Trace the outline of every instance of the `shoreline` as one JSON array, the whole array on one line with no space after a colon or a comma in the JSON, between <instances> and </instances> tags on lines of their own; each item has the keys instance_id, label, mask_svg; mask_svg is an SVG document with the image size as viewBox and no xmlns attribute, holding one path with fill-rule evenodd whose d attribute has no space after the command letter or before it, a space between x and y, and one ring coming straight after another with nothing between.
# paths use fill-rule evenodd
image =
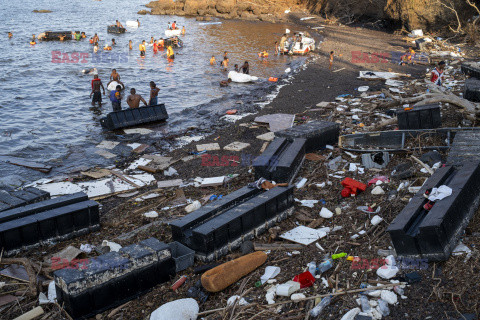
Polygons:
<instances>
[{"instance_id":1,"label":"shoreline","mask_svg":"<svg viewBox=\"0 0 480 320\"><path fill-rule=\"evenodd\" d=\"M369 81L357 79L359 70L391 71L411 74L411 78L423 78L425 67L420 65L403 67L393 64L356 64L351 61L351 51L374 52L388 52L408 47L400 37L383 32L344 26L327 26L323 30L324 41L298 72L281 87L273 100L260 108L248 96L238 109L240 114L252 109L257 111L231 124L221 119L214 128L195 128L186 132L192 136L207 132L202 140L189 143L162 155L178 159L191 155L197 144L218 143L222 149L208 154L219 156L244 156L247 162L236 166L205 166L201 157L185 162L179 161L171 166L179 172L177 176L167 177L160 173L154 174L157 181L176 179L190 180L196 177L213 177L231 174L239 174L223 186L211 188L197 188L190 186L183 188L167 188L160 192L160 197L142 201L134 201L137 196L152 190L157 186L146 187L128 199L112 196L99 201L102 207L100 217L101 227L99 231L61 242L47 248L42 247L34 252L24 252L20 253L38 262L70 245L77 247L85 243L99 245L104 239L128 245L150 237L155 237L166 242L172 241L167 221L185 215L184 207L159 212L159 217L155 219L143 217L147 207L159 208L168 206L176 199L184 197L194 200L199 200L212 194L225 195L255 180L248 162L248 156L258 156L265 142L255 137L270 131L264 126L251 124L255 117L268 114L283 113L295 114L298 122L317 119L341 122L341 134L364 130L355 125L336 118L334 112L329 113L318 109L317 104L323 101L330 102L342 94L361 95L355 89L369 84L371 92L378 92L385 87L384 81ZM322 244L327 251L342 250L352 255L365 256L376 255L376 248L387 249L389 245L389 237L379 231L377 243L361 246L348 244L349 235L363 225L367 215L352 210L358 205L375 202L384 209L381 214L387 225L406 204L402 199L392 204L386 197L376 199L369 193L358 199L349 199L350 211L338 194L337 180L331 190L320 190L311 186L295 190L295 197L302 199L325 199L329 209L341 207L344 214L319 224L325 226L343 225L343 230L327 237ZM145 319L154 310L166 302L186 297L187 291L200 277L193 274L193 269L189 268L170 281L157 286L117 312L125 319ZM424 277L422 284L405 289L409 300L400 300L400 305L391 307L391 315L382 319L407 319L404 314L409 313L408 319L424 319L428 314L439 320L447 310L454 310L453 306L444 306L440 300L429 302L425 299L423 287L434 287L437 281L429 278L432 272L430 268L421 272ZM282 251L269 254L268 263L249 274L248 287L252 287L262 274L266 265L280 265L282 272L277 278L279 283L283 283L302 271L313 258L318 262L324 254L313 245L303 248L298 256L288 256ZM312 209L295 205L295 215L275 225L283 232L297 226L299 221L306 225L310 221L318 221L319 205ZM202 311L224 307L228 298L239 292L240 281L219 293L211 294L207 302L200 307ZM364 278L375 279L375 273L357 269L359 276L352 277L352 270L344 263L338 274L342 279L339 287L344 288L364 282ZM255 319L281 319L300 315L303 320L309 304L291 304L283 309L281 314L269 313ZM329 179L326 173L315 172L324 162L306 161L298 175L309 178L309 184ZM336 299L328 309L324 319L340 319L339 310L343 313L357 305L351 295L348 299ZM251 145L240 152L222 150L225 145L235 141L245 142ZM247 297L264 304L265 288L259 287ZM169 287L183 274L187 275L187 283L173 293ZM134 159L142 157L133 153L116 166L123 169ZM332 71L328 71L328 55L331 50L337 52ZM243 255L237 250L216 261L221 263ZM266 232L254 240L263 243L270 242L270 233ZM126 239L121 236L152 223L157 222ZM169 144L177 135L154 143L155 147ZM449 264L461 263L463 257L455 258L451 257ZM304 26L315 26L319 21L304 21ZM217 313L204 319L218 319L222 316ZM320 288L308 289L308 295L315 294ZM111 309L101 314L100 319L106 319ZM273 83L267 95L271 94L276 87ZM341 151L334 149L333 155L342 155ZM464 307L457 306L463 312L472 311ZM316 152L326 156L329 150ZM401 157L391 163L401 161ZM218 112L215 116L224 116ZM370 173L362 178L370 177Z\"/></svg>"}]
</instances>

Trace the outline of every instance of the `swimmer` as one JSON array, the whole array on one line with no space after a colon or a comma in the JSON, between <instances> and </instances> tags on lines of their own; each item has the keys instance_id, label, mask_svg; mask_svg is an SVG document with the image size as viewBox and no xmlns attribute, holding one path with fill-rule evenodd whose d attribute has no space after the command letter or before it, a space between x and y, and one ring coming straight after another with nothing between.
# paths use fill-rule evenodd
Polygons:
<instances>
[{"instance_id":1,"label":"swimmer","mask_svg":"<svg viewBox=\"0 0 480 320\"><path fill-rule=\"evenodd\" d=\"M81 32L81 37L82 39L86 38L86 36L85 32Z\"/></svg>"},{"instance_id":2,"label":"swimmer","mask_svg":"<svg viewBox=\"0 0 480 320\"><path fill-rule=\"evenodd\" d=\"M240 68L244 74L249 74L249 65L248 61L245 61L243 65Z\"/></svg>"},{"instance_id":3,"label":"swimmer","mask_svg":"<svg viewBox=\"0 0 480 320\"><path fill-rule=\"evenodd\" d=\"M215 65L216 61L216 60L214 56L213 54L210 60L210 65Z\"/></svg>"},{"instance_id":4,"label":"swimmer","mask_svg":"<svg viewBox=\"0 0 480 320\"><path fill-rule=\"evenodd\" d=\"M116 42L114 38L112 38L112 46L115 46L116 44Z\"/></svg>"},{"instance_id":5,"label":"swimmer","mask_svg":"<svg viewBox=\"0 0 480 320\"><path fill-rule=\"evenodd\" d=\"M153 44L154 42L155 41L153 35L150 40L149 44Z\"/></svg>"},{"instance_id":6,"label":"swimmer","mask_svg":"<svg viewBox=\"0 0 480 320\"><path fill-rule=\"evenodd\" d=\"M82 72L83 74L87 74L89 75L93 74L93 75L97 74L98 76L98 72L96 68L93 68L89 69L83 69Z\"/></svg>"},{"instance_id":7,"label":"swimmer","mask_svg":"<svg viewBox=\"0 0 480 320\"><path fill-rule=\"evenodd\" d=\"M35 34L33 34L32 37L32 39L30 43L31 45L35 45L36 43Z\"/></svg>"},{"instance_id":8,"label":"swimmer","mask_svg":"<svg viewBox=\"0 0 480 320\"><path fill-rule=\"evenodd\" d=\"M120 84L121 84L123 88L125 87L123 83L120 80L120 76L117 72L116 69L112 69L112 71L110 77L110 81L107 85L108 88L108 86L111 82L115 81Z\"/></svg>"},{"instance_id":9,"label":"swimmer","mask_svg":"<svg viewBox=\"0 0 480 320\"><path fill-rule=\"evenodd\" d=\"M132 50L133 48L133 44L132 40L129 40L129 50Z\"/></svg>"},{"instance_id":10,"label":"swimmer","mask_svg":"<svg viewBox=\"0 0 480 320\"><path fill-rule=\"evenodd\" d=\"M221 63L221 67L226 71L228 68L228 58L226 57L224 57L224 59Z\"/></svg>"},{"instance_id":11,"label":"swimmer","mask_svg":"<svg viewBox=\"0 0 480 320\"><path fill-rule=\"evenodd\" d=\"M99 49L98 43L96 42L94 46L94 53L97 53Z\"/></svg>"},{"instance_id":12,"label":"swimmer","mask_svg":"<svg viewBox=\"0 0 480 320\"><path fill-rule=\"evenodd\" d=\"M139 19L137 19L138 27L140 27L140 24Z\"/></svg>"},{"instance_id":13,"label":"swimmer","mask_svg":"<svg viewBox=\"0 0 480 320\"><path fill-rule=\"evenodd\" d=\"M232 80L230 78L227 80L220 81L220 87L227 87Z\"/></svg>"},{"instance_id":14,"label":"swimmer","mask_svg":"<svg viewBox=\"0 0 480 320\"><path fill-rule=\"evenodd\" d=\"M239 72L239 69L238 64L235 64L234 67L235 72Z\"/></svg>"},{"instance_id":15,"label":"swimmer","mask_svg":"<svg viewBox=\"0 0 480 320\"><path fill-rule=\"evenodd\" d=\"M10 40L13 36L12 32L8 32L8 37Z\"/></svg>"},{"instance_id":16,"label":"swimmer","mask_svg":"<svg viewBox=\"0 0 480 320\"><path fill-rule=\"evenodd\" d=\"M99 42L99 38L96 32L93 37L93 43L98 43Z\"/></svg>"},{"instance_id":17,"label":"swimmer","mask_svg":"<svg viewBox=\"0 0 480 320\"><path fill-rule=\"evenodd\" d=\"M183 26L181 32L182 35L185 35L186 32L185 27L186 26Z\"/></svg>"},{"instance_id":18,"label":"swimmer","mask_svg":"<svg viewBox=\"0 0 480 320\"><path fill-rule=\"evenodd\" d=\"M126 101L130 108L139 108L140 101L142 101L146 107L147 105L147 104L143 97L141 95L137 94L136 93L136 89L134 88L133 87L130 91L130 95L128 96Z\"/></svg>"}]
</instances>

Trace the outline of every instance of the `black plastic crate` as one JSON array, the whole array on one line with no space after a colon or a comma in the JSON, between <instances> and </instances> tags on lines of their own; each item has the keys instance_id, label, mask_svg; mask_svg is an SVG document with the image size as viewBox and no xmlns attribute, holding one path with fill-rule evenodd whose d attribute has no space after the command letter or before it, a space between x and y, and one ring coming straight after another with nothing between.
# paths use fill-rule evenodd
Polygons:
<instances>
[{"instance_id":1,"label":"black plastic crate","mask_svg":"<svg viewBox=\"0 0 480 320\"><path fill-rule=\"evenodd\" d=\"M261 155L255 159L253 166L255 170L255 179L263 178L281 183L289 183L295 176L304 158L305 152L305 147L306 139L301 138L297 138L293 140L289 140L284 138L275 138Z\"/></svg>"},{"instance_id":2,"label":"black plastic crate","mask_svg":"<svg viewBox=\"0 0 480 320\"><path fill-rule=\"evenodd\" d=\"M461 66L461 71L465 74L469 76L474 77L478 79L480 79L480 63L476 62L463 62Z\"/></svg>"},{"instance_id":3,"label":"black plastic crate","mask_svg":"<svg viewBox=\"0 0 480 320\"><path fill-rule=\"evenodd\" d=\"M121 27L117 27L116 25L112 25L107 27L107 33L120 34L125 33L126 29Z\"/></svg>"},{"instance_id":4,"label":"black plastic crate","mask_svg":"<svg viewBox=\"0 0 480 320\"><path fill-rule=\"evenodd\" d=\"M173 239L189 246L191 245L190 241L191 231L194 227L214 216L226 211L228 209L243 202L252 197L262 192L260 189L255 188L243 187L223 197L219 200L214 201L183 217L169 223L171 227Z\"/></svg>"},{"instance_id":5,"label":"black plastic crate","mask_svg":"<svg viewBox=\"0 0 480 320\"><path fill-rule=\"evenodd\" d=\"M475 102L480 102L480 80L475 78L470 78L465 80L464 93L463 98Z\"/></svg>"},{"instance_id":6,"label":"black plastic crate","mask_svg":"<svg viewBox=\"0 0 480 320\"><path fill-rule=\"evenodd\" d=\"M452 145L448 154L447 163L450 164L456 165L466 161L470 161L478 159L480 152L480 131L472 131L470 132L457 132L453 141Z\"/></svg>"},{"instance_id":7,"label":"black plastic crate","mask_svg":"<svg viewBox=\"0 0 480 320\"><path fill-rule=\"evenodd\" d=\"M195 251L185 246L179 242L175 241L169 244L170 249L172 257L175 262L175 266L176 272L182 271L188 268L194 264L194 259Z\"/></svg>"},{"instance_id":8,"label":"black plastic crate","mask_svg":"<svg viewBox=\"0 0 480 320\"><path fill-rule=\"evenodd\" d=\"M1 202L9 206L10 207L17 207L25 204L25 201L19 198L14 196L7 192L3 190L0 190L0 202Z\"/></svg>"},{"instance_id":9,"label":"black plastic crate","mask_svg":"<svg viewBox=\"0 0 480 320\"><path fill-rule=\"evenodd\" d=\"M432 260L447 260L462 232L478 207L480 200L480 164L478 160L473 162L465 162L457 167L449 166L438 169L426 182L420 190L394 220L387 230L390 235L397 254L401 256L419 256ZM441 185L446 185L453 189L452 195L436 202L430 211L426 211L423 207L427 200L423 195L426 190Z\"/></svg>"},{"instance_id":10,"label":"black plastic crate","mask_svg":"<svg viewBox=\"0 0 480 320\"><path fill-rule=\"evenodd\" d=\"M43 39L41 40L47 41L51 41L60 40L61 37L63 37L63 40L71 40L73 39L72 32L70 31L56 31L58 32L50 31L44 31L45 35Z\"/></svg>"},{"instance_id":11,"label":"black plastic crate","mask_svg":"<svg viewBox=\"0 0 480 320\"><path fill-rule=\"evenodd\" d=\"M125 109L120 111L116 111L109 113L106 117L101 119L100 122L103 127L112 130L143 124L148 123L162 121L168 119L168 115L164 104L158 104L160 105L149 106L145 106L138 108L133 108Z\"/></svg>"},{"instance_id":12,"label":"black plastic crate","mask_svg":"<svg viewBox=\"0 0 480 320\"><path fill-rule=\"evenodd\" d=\"M0 212L0 222L3 222L45 211L64 206L79 202L88 200L88 196L82 192L73 194L59 197L38 202L21 207Z\"/></svg>"},{"instance_id":13,"label":"black plastic crate","mask_svg":"<svg viewBox=\"0 0 480 320\"><path fill-rule=\"evenodd\" d=\"M275 132L275 136L292 140L298 138L302 138L306 139L305 148L305 152L311 152L325 148L326 145L333 145L337 144L340 130L340 126L338 123L320 120L316 120L287 129Z\"/></svg>"},{"instance_id":14,"label":"black plastic crate","mask_svg":"<svg viewBox=\"0 0 480 320\"><path fill-rule=\"evenodd\" d=\"M437 128L441 126L440 105L427 105L415 107L411 110L397 110L397 116L399 129L403 130L414 129L428 129Z\"/></svg>"}]
</instances>

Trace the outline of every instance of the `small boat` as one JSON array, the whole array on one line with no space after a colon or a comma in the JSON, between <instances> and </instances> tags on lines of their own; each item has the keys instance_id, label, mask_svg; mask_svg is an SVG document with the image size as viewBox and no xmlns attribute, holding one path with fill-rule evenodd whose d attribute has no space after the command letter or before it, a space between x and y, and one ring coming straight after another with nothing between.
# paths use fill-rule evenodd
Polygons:
<instances>
[{"instance_id":1,"label":"small boat","mask_svg":"<svg viewBox=\"0 0 480 320\"><path fill-rule=\"evenodd\" d=\"M180 36L181 34L181 29L177 29L173 30L165 30L165 36L170 37L176 36Z\"/></svg>"},{"instance_id":2,"label":"small boat","mask_svg":"<svg viewBox=\"0 0 480 320\"><path fill-rule=\"evenodd\" d=\"M218 25L223 23L219 21L215 22L202 22L198 24L200 25Z\"/></svg>"},{"instance_id":3,"label":"small boat","mask_svg":"<svg viewBox=\"0 0 480 320\"><path fill-rule=\"evenodd\" d=\"M288 41L285 42L285 49L284 53L288 54L299 55L304 55L311 51L315 50L315 40L312 38L308 37L303 33L298 33L302 36L302 41L300 42L295 42L293 45Z\"/></svg>"},{"instance_id":4,"label":"small boat","mask_svg":"<svg viewBox=\"0 0 480 320\"><path fill-rule=\"evenodd\" d=\"M118 34L125 33L126 29L121 27L119 27L115 25L111 25L107 27L107 32L109 33L113 33Z\"/></svg>"},{"instance_id":5,"label":"small boat","mask_svg":"<svg viewBox=\"0 0 480 320\"><path fill-rule=\"evenodd\" d=\"M126 21L126 26L133 28L138 28L139 26L139 22L137 21L128 20L130 21Z\"/></svg>"},{"instance_id":6,"label":"small boat","mask_svg":"<svg viewBox=\"0 0 480 320\"><path fill-rule=\"evenodd\" d=\"M256 81L258 80L258 77L253 76L246 74L241 73L234 71L230 71L228 74L228 78L232 80L232 82L245 83Z\"/></svg>"}]
</instances>

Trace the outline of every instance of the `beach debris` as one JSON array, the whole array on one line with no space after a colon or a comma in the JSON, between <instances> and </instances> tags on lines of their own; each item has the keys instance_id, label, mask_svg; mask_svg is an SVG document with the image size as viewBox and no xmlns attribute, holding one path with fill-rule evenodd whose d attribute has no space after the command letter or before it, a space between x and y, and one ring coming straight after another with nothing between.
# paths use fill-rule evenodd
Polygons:
<instances>
[{"instance_id":1,"label":"beach debris","mask_svg":"<svg viewBox=\"0 0 480 320\"><path fill-rule=\"evenodd\" d=\"M48 173L52 170L52 166L45 165L43 164L28 160L14 157L6 156L0 156L0 161L4 161L4 162L23 167L39 171L43 173Z\"/></svg>"},{"instance_id":2,"label":"beach debris","mask_svg":"<svg viewBox=\"0 0 480 320\"><path fill-rule=\"evenodd\" d=\"M369 90L369 86L361 86L356 89L360 92L365 92Z\"/></svg>"},{"instance_id":3,"label":"beach debris","mask_svg":"<svg viewBox=\"0 0 480 320\"><path fill-rule=\"evenodd\" d=\"M127 168L127 170L134 170L138 168L140 166L145 166L152 162L152 160L150 159L144 158L146 157L141 157L130 164Z\"/></svg>"},{"instance_id":4,"label":"beach debris","mask_svg":"<svg viewBox=\"0 0 480 320\"><path fill-rule=\"evenodd\" d=\"M101 149L106 149L110 150L116 147L120 142L111 141L105 140L104 140L97 145L96 144L96 148Z\"/></svg>"},{"instance_id":5,"label":"beach debris","mask_svg":"<svg viewBox=\"0 0 480 320\"><path fill-rule=\"evenodd\" d=\"M372 188L371 194L376 195L380 195L385 194L385 192L381 186L377 185L373 190Z\"/></svg>"},{"instance_id":6,"label":"beach debris","mask_svg":"<svg viewBox=\"0 0 480 320\"><path fill-rule=\"evenodd\" d=\"M192 298L183 298L185 299L180 299L169 302L163 305L151 313L149 320L173 320L171 319L180 320L193 320L197 319L199 311L199 306L196 300Z\"/></svg>"},{"instance_id":7,"label":"beach debris","mask_svg":"<svg viewBox=\"0 0 480 320\"><path fill-rule=\"evenodd\" d=\"M237 141L238 142L233 142L225 146L223 149L229 151L240 151L250 146L250 144L248 143L239 142Z\"/></svg>"},{"instance_id":8,"label":"beach debris","mask_svg":"<svg viewBox=\"0 0 480 320\"><path fill-rule=\"evenodd\" d=\"M201 277L202 286L209 292L217 292L226 288L240 279L244 276L255 270L265 262L267 258L267 254L261 251L258 251L241 257L227 262L205 272Z\"/></svg>"},{"instance_id":9,"label":"beach debris","mask_svg":"<svg viewBox=\"0 0 480 320\"><path fill-rule=\"evenodd\" d=\"M87 171L82 171L81 174L92 178L97 179L102 178L108 176L112 174L109 169L100 168L102 169L94 169Z\"/></svg>"},{"instance_id":10,"label":"beach debris","mask_svg":"<svg viewBox=\"0 0 480 320\"><path fill-rule=\"evenodd\" d=\"M313 208L315 204L319 202L319 200L300 200L295 198L296 203L297 202L300 202L301 204L301 206L310 207L308 208Z\"/></svg>"},{"instance_id":11,"label":"beach debris","mask_svg":"<svg viewBox=\"0 0 480 320\"><path fill-rule=\"evenodd\" d=\"M151 211L145 212L143 215L147 218L157 218L159 216L158 212L157 212L153 210Z\"/></svg>"},{"instance_id":12,"label":"beach debris","mask_svg":"<svg viewBox=\"0 0 480 320\"><path fill-rule=\"evenodd\" d=\"M383 222L383 218L377 215L376 214L373 218L372 216L371 223L373 226L378 225L382 220Z\"/></svg>"},{"instance_id":13,"label":"beach debris","mask_svg":"<svg viewBox=\"0 0 480 320\"><path fill-rule=\"evenodd\" d=\"M342 197L346 197L355 196L360 192L366 190L367 186L364 184L356 180L346 177L341 183L341 184L344 188L341 192Z\"/></svg>"},{"instance_id":14,"label":"beach debris","mask_svg":"<svg viewBox=\"0 0 480 320\"><path fill-rule=\"evenodd\" d=\"M303 188L308 180L305 178L303 178L299 177L299 181L298 181L295 186L298 190L299 189Z\"/></svg>"},{"instance_id":15,"label":"beach debris","mask_svg":"<svg viewBox=\"0 0 480 320\"><path fill-rule=\"evenodd\" d=\"M235 305L242 306L250 304L244 298L237 295L233 295L235 296L231 296L227 301L227 306L231 306Z\"/></svg>"},{"instance_id":16,"label":"beach debris","mask_svg":"<svg viewBox=\"0 0 480 320\"><path fill-rule=\"evenodd\" d=\"M274 132L268 132L266 133L265 133L261 135L256 136L256 138L261 140L268 141L273 141L275 137L275 136Z\"/></svg>"},{"instance_id":17,"label":"beach debris","mask_svg":"<svg viewBox=\"0 0 480 320\"><path fill-rule=\"evenodd\" d=\"M306 271L298 275L296 275L293 279L293 281L300 283L300 287L301 289L306 288L312 286L315 281L315 277L309 272L311 271Z\"/></svg>"},{"instance_id":18,"label":"beach debris","mask_svg":"<svg viewBox=\"0 0 480 320\"><path fill-rule=\"evenodd\" d=\"M377 275L382 278L385 279L390 279L394 277L399 271L399 269L395 264L395 259L393 255L391 255L386 257L385 261L387 261L385 265L377 269Z\"/></svg>"},{"instance_id":19,"label":"beach debris","mask_svg":"<svg viewBox=\"0 0 480 320\"><path fill-rule=\"evenodd\" d=\"M441 185L441 186L433 188L432 189L429 194L428 196L428 200L432 201L436 201L441 200L451 195L452 195L453 189L445 185Z\"/></svg>"},{"instance_id":20,"label":"beach debris","mask_svg":"<svg viewBox=\"0 0 480 320\"><path fill-rule=\"evenodd\" d=\"M127 134L139 134L144 135L149 134L155 131L149 129L143 128L132 128L130 129L123 129L124 133Z\"/></svg>"},{"instance_id":21,"label":"beach debris","mask_svg":"<svg viewBox=\"0 0 480 320\"><path fill-rule=\"evenodd\" d=\"M181 179L175 179L171 180L157 181L157 188L162 188L177 187L183 184L183 180Z\"/></svg>"},{"instance_id":22,"label":"beach debris","mask_svg":"<svg viewBox=\"0 0 480 320\"><path fill-rule=\"evenodd\" d=\"M374 80L381 79L386 79L384 80L397 78L403 76L410 76L408 75L391 72L387 72L367 71L360 71L359 74L359 78L362 79L366 79L371 80L376 79Z\"/></svg>"},{"instance_id":23,"label":"beach debris","mask_svg":"<svg viewBox=\"0 0 480 320\"><path fill-rule=\"evenodd\" d=\"M15 320L31 320L40 316L45 313L42 307L40 306L38 306L14 319Z\"/></svg>"},{"instance_id":24,"label":"beach debris","mask_svg":"<svg viewBox=\"0 0 480 320\"><path fill-rule=\"evenodd\" d=\"M294 293L296 294L292 294L290 297L291 300L294 301L305 299L307 297L302 293Z\"/></svg>"},{"instance_id":25,"label":"beach debris","mask_svg":"<svg viewBox=\"0 0 480 320\"><path fill-rule=\"evenodd\" d=\"M218 176L220 177L215 177L203 178L203 180L201 182L200 187L201 187L220 186L224 184L225 178L225 176Z\"/></svg>"},{"instance_id":26,"label":"beach debris","mask_svg":"<svg viewBox=\"0 0 480 320\"><path fill-rule=\"evenodd\" d=\"M194 201L194 202L190 204L185 207L185 211L188 213L190 213L200 208L201 207L201 203L197 200Z\"/></svg>"},{"instance_id":27,"label":"beach debris","mask_svg":"<svg viewBox=\"0 0 480 320\"><path fill-rule=\"evenodd\" d=\"M323 207L320 212L320 216L323 218L324 218L328 219L333 217L333 212L324 207Z\"/></svg>"},{"instance_id":28,"label":"beach debris","mask_svg":"<svg viewBox=\"0 0 480 320\"><path fill-rule=\"evenodd\" d=\"M281 235L280 234L280 238L287 240L305 245L308 245L316 241L321 238L325 237L327 234L326 232L317 230L315 229L304 226L299 226L286 232Z\"/></svg>"},{"instance_id":29,"label":"beach debris","mask_svg":"<svg viewBox=\"0 0 480 320\"><path fill-rule=\"evenodd\" d=\"M466 246L463 242L459 242L455 248L454 249L452 253L452 255L456 256L459 255L467 253L467 254L471 254L472 250Z\"/></svg>"},{"instance_id":30,"label":"beach debris","mask_svg":"<svg viewBox=\"0 0 480 320\"><path fill-rule=\"evenodd\" d=\"M196 145L196 148L198 152L205 151L212 151L221 150L221 149L218 143L210 143L208 144Z\"/></svg>"},{"instance_id":31,"label":"beach debris","mask_svg":"<svg viewBox=\"0 0 480 320\"><path fill-rule=\"evenodd\" d=\"M117 252L123 247L120 244L106 240L103 240L102 242L102 246L105 247L109 247L110 249L110 251Z\"/></svg>"},{"instance_id":32,"label":"beach debris","mask_svg":"<svg viewBox=\"0 0 480 320\"><path fill-rule=\"evenodd\" d=\"M177 170L172 167L170 167L166 170L164 170L163 174L168 177L175 176L173 175L178 175L178 174Z\"/></svg>"},{"instance_id":33,"label":"beach debris","mask_svg":"<svg viewBox=\"0 0 480 320\"><path fill-rule=\"evenodd\" d=\"M390 160L389 153L387 152L379 152L375 153L368 153L362 154L362 165L367 169L374 168L381 169L385 168L388 164Z\"/></svg>"},{"instance_id":34,"label":"beach debris","mask_svg":"<svg viewBox=\"0 0 480 320\"><path fill-rule=\"evenodd\" d=\"M269 126L269 130L273 132L276 132L282 130L287 129L292 127L295 119L295 115L293 114L286 114L278 113L276 114L272 114L256 117L254 121L260 123L267 123Z\"/></svg>"},{"instance_id":35,"label":"beach debris","mask_svg":"<svg viewBox=\"0 0 480 320\"><path fill-rule=\"evenodd\" d=\"M263 275L261 276L260 281L262 285L268 281L269 279L273 279L274 278L279 274L281 270L279 267L273 266L267 266Z\"/></svg>"},{"instance_id":36,"label":"beach debris","mask_svg":"<svg viewBox=\"0 0 480 320\"><path fill-rule=\"evenodd\" d=\"M299 282L295 281L288 281L288 282L281 284L276 287L276 291L275 294L279 296L284 296L289 297L295 292L299 290L300 290L301 285Z\"/></svg>"}]
</instances>

